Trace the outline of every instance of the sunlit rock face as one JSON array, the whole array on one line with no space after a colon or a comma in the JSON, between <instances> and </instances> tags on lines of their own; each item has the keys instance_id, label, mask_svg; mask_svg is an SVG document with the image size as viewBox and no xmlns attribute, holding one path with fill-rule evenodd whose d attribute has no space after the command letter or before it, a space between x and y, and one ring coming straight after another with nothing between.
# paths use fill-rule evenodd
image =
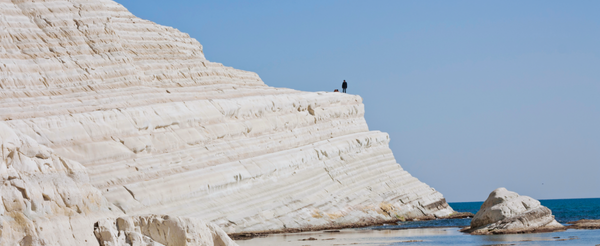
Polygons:
<instances>
[{"instance_id":1,"label":"sunlit rock face","mask_svg":"<svg viewBox=\"0 0 600 246\"><path fill-rule=\"evenodd\" d=\"M118 213L130 215L164 214L197 218L216 223L229 233L341 226L402 218L407 219L434 215L439 217L453 213L441 194L404 171L396 162L389 146L388 134L369 130L364 117L364 106L359 96L340 93L306 92L266 86L255 73L234 69L206 60L200 44L185 33L135 17L119 4L108 0L87 1L81 0L12 1L0 0L0 106L0 117L7 129L17 131L62 158L81 164L81 169L90 176L87 183L96 188Z\"/></svg>"},{"instance_id":2,"label":"sunlit rock face","mask_svg":"<svg viewBox=\"0 0 600 246\"><path fill-rule=\"evenodd\" d=\"M94 232L101 246L140 245L161 246L166 245L189 246L237 246L237 244L219 227L195 218L187 218L167 216L150 215L148 216L134 216L120 217L116 219L102 219L95 225Z\"/></svg>"},{"instance_id":3,"label":"sunlit rock face","mask_svg":"<svg viewBox=\"0 0 600 246\"><path fill-rule=\"evenodd\" d=\"M563 229L564 227L554 219L551 211L546 207L541 205L539 201L527 196L521 196L515 192L509 191L504 188L498 188L491 193L472 220L470 227L464 230L473 234L494 234L521 233L541 231L550 231Z\"/></svg>"},{"instance_id":4,"label":"sunlit rock face","mask_svg":"<svg viewBox=\"0 0 600 246\"><path fill-rule=\"evenodd\" d=\"M78 163L64 158L58 155L51 149L39 144L35 140L8 127L4 122L0 122L0 143L1 147L0 172L2 183L0 187L0 245L96 245L97 241L93 233L94 223L100 218L119 214L119 210L105 199L99 190L90 184L85 168Z\"/></svg>"}]
</instances>

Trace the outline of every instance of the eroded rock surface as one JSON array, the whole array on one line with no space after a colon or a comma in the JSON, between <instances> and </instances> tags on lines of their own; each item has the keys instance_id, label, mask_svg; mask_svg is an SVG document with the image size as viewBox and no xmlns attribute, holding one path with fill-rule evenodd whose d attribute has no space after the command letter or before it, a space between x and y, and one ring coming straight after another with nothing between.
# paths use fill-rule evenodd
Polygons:
<instances>
[{"instance_id":1,"label":"eroded rock surface","mask_svg":"<svg viewBox=\"0 0 600 246\"><path fill-rule=\"evenodd\" d=\"M557 222L551 212L547 207L541 205L539 201L527 196L521 196L514 192L509 191L504 188L498 188L491 193L472 220L469 228L463 230L475 234L494 234L517 233L560 230L565 227Z\"/></svg>"},{"instance_id":2,"label":"eroded rock surface","mask_svg":"<svg viewBox=\"0 0 600 246\"><path fill-rule=\"evenodd\" d=\"M109 0L76 0L14 1L0 0L0 119L6 127L26 136L53 153L50 157L40 154L17 155L21 160L4 155L5 164L23 160L27 168L42 167L28 182L48 182L38 186L58 190L48 197L65 214L116 208L109 212L131 215L164 214L202 219L220 225L227 233L280 231L291 228L323 228L350 225L360 222L447 216L453 212L441 194L412 176L398 165L388 145L388 134L377 131L370 131L364 118L364 106L359 96L341 93L305 92L266 86L255 73L234 69L205 59L201 45L187 34L135 17L119 4ZM29 209L20 183L7 177L2 179L7 187L8 206L12 210ZM52 167L61 173L46 174L41 163L49 158ZM23 213L33 223L14 232L32 230L38 223ZM84 226L68 226L65 221L62 227L65 231L77 231ZM70 201L58 196L60 192L77 195ZM86 239L93 235L92 224L86 224ZM34 195L40 205L48 203L43 196ZM40 207L30 202L31 212ZM18 153L11 146L7 153ZM44 211L39 218L49 218ZM110 206L100 206L106 200ZM49 239L60 235L48 234Z\"/></svg>"},{"instance_id":3,"label":"eroded rock surface","mask_svg":"<svg viewBox=\"0 0 600 246\"><path fill-rule=\"evenodd\" d=\"M198 219L167 216L149 215L151 216L140 216L120 217L116 219L102 219L96 224L94 232L102 246L150 245L154 246L165 245L190 246L238 246L227 235L222 229L215 225Z\"/></svg>"},{"instance_id":4,"label":"eroded rock surface","mask_svg":"<svg viewBox=\"0 0 600 246\"><path fill-rule=\"evenodd\" d=\"M0 173L2 180L0 188L0 245L98 245L93 232L93 223L101 217L119 214L119 209L107 201L99 190L90 184L88 176L84 167L78 163L57 155L53 150L38 143L33 139L8 127L4 122L0 122L0 134L1 154Z\"/></svg>"}]
</instances>

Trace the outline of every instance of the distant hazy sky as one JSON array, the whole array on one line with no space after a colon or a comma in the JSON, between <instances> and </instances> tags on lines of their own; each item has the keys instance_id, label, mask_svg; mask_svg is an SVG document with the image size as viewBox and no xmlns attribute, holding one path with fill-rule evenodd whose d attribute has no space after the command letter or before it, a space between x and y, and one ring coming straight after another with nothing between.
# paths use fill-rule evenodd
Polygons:
<instances>
[{"instance_id":1,"label":"distant hazy sky","mask_svg":"<svg viewBox=\"0 0 600 246\"><path fill-rule=\"evenodd\" d=\"M600 197L600 1L306 1L202 1L116 0L139 17L178 29L189 34L203 45L207 59L240 69L257 72L267 85L309 91L332 91L340 88L343 79L349 82L348 92L362 96L370 129L388 132L391 137L391 147L398 162L413 175L441 192L449 202L485 200L492 190L501 187L540 199Z\"/></svg>"}]
</instances>

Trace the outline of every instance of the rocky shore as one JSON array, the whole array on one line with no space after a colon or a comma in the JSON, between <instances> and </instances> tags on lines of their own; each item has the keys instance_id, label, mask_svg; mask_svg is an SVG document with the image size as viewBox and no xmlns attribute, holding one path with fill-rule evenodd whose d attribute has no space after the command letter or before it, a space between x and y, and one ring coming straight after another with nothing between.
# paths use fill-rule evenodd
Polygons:
<instances>
[{"instance_id":1,"label":"rocky shore","mask_svg":"<svg viewBox=\"0 0 600 246\"><path fill-rule=\"evenodd\" d=\"M549 210L533 199L503 190L494 191L477 215L454 212L441 193L410 174L398 164L390 148L388 134L370 129L364 117L365 107L360 96L343 93L307 92L267 86L256 73L236 69L206 60L201 44L187 34L137 17L113 0L22 0L0 2L0 62L0 176L2 180L0 203L0 245L211 245L236 245L227 235L237 239L273 233L353 228L407 221L474 217L469 232L476 234L526 232L560 229ZM597 221L579 221L568 228L597 228Z\"/></svg>"},{"instance_id":2,"label":"rocky shore","mask_svg":"<svg viewBox=\"0 0 600 246\"><path fill-rule=\"evenodd\" d=\"M600 229L600 220L595 220L581 219L583 220L574 221L566 223L570 225L567 226L568 229Z\"/></svg>"},{"instance_id":3,"label":"rocky shore","mask_svg":"<svg viewBox=\"0 0 600 246\"><path fill-rule=\"evenodd\" d=\"M229 234L257 233L324 228L353 227L389 221L448 216L454 212L441 193L414 177L399 165L389 147L389 135L368 129L362 97L343 93L307 92L267 86L256 73L236 69L206 60L201 43L176 29L138 18L121 5L111 0L43 0L1 1L0 40L0 137L2 152L0 167L3 182L0 217L3 228L0 244L63 245L99 245L98 234L109 244L137 240L167 240L150 234L145 229L122 231L109 226L115 218L137 217L131 221L162 221L153 215L214 224ZM199 222L190 222L195 229Z\"/></svg>"},{"instance_id":4,"label":"rocky shore","mask_svg":"<svg viewBox=\"0 0 600 246\"><path fill-rule=\"evenodd\" d=\"M287 233L294 233L314 231L333 231L341 229L356 228L361 228L375 226L380 226L393 224L397 224L398 222L415 221L423 221L441 219L453 219L472 218L474 214L467 212L455 212L447 216L437 217L432 215L430 216L424 216L415 218L403 219L378 220L362 221L358 223L343 225L331 225L319 227L312 227L297 229L293 228L281 230L273 231L258 232L246 233L237 233L229 234L230 237L235 240L246 240L251 238L264 236L272 234Z\"/></svg>"}]
</instances>

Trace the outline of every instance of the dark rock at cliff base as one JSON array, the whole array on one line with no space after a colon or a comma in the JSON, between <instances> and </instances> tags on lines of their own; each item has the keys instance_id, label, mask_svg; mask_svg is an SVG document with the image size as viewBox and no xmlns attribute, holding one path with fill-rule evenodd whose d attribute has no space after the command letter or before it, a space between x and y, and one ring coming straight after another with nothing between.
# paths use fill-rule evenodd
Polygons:
<instances>
[{"instance_id":1,"label":"dark rock at cliff base","mask_svg":"<svg viewBox=\"0 0 600 246\"><path fill-rule=\"evenodd\" d=\"M569 222L566 224L571 224L566 228L573 229L600 229L600 220L591 220L583 219L577 221Z\"/></svg>"}]
</instances>

